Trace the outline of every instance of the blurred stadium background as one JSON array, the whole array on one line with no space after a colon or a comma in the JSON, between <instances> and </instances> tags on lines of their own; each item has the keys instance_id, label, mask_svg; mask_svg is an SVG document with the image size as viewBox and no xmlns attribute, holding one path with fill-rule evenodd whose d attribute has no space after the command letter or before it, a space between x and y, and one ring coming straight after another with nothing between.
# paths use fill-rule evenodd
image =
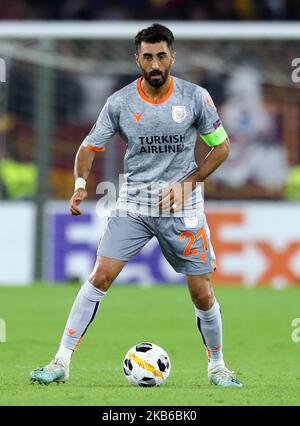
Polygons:
<instances>
[{"instance_id":1,"label":"blurred stadium background","mask_svg":"<svg viewBox=\"0 0 300 426\"><path fill-rule=\"evenodd\" d=\"M113 92L136 78L137 71L134 61L133 37L139 29L154 21L164 22L175 32L177 59L174 74L206 87L214 99L232 142L231 157L205 183L206 210L218 259L218 269L214 281L221 285L268 286L282 287L298 285L300 275L300 139L300 106L299 83L291 75L298 72L292 61L299 56L299 29L300 3L292 0L239 0L203 1L188 0L62 1L25 1L0 3L0 54L5 82L1 82L0 129L0 216L1 226L0 284L29 284L38 280L59 283L84 281L93 264L96 249L105 221L96 215L96 185L102 181L118 182L123 166L124 144L117 136L113 139L106 154L98 156L88 183L89 202L85 203L85 215L77 219L68 214L68 201L73 191L73 167L75 154L84 136L88 133L107 97ZM119 283L138 283L146 286L152 283L183 283L183 277L174 273L162 256L157 243L153 240L124 270L118 279ZM207 151L202 142L197 145L197 157L200 161Z\"/></svg>"},{"instance_id":2,"label":"blurred stadium background","mask_svg":"<svg viewBox=\"0 0 300 426\"><path fill-rule=\"evenodd\" d=\"M0 0L0 339L1 344L0 363L5 367L1 376L1 405L110 405L137 404L238 405L299 404L300 380L298 369L300 332L299 305L300 260L300 52L300 2L296 0L66 0L21 0L17 2ZM116 90L136 78L133 38L137 31L154 22L163 22L173 30L176 40L177 59L173 74L206 87L212 95L231 139L232 149L229 159L205 182L205 206L218 263L213 279L224 314L224 350L228 360L246 386L241 393L212 391L207 383L205 355L199 356L202 345L195 327L192 307L184 285L168 288L171 284L184 284L184 277L174 272L163 257L155 239L125 267L102 307L98 327L93 325L73 362L72 379L67 391L61 387L37 388L28 385L28 372L48 361L57 348L58 340L79 285L85 280L94 263L97 244L105 225L105 219L97 214L97 183L107 181L117 184L123 169L124 143L117 137L112 139L105 155L97 155L88 184L89 200L84 203L85 215L73 218L69 213L68 203L73 191L73 168L76 151L95 121L107 97ZM122 356L135 342L150 340L165 348L173 361L173 372L167 385L160 392L125 387L121 372ZM196 152L199 162L208 151L200 140ZM124 286L129 283L145 287L156 285L151 291Z\"/></svg>"}]
</instances>

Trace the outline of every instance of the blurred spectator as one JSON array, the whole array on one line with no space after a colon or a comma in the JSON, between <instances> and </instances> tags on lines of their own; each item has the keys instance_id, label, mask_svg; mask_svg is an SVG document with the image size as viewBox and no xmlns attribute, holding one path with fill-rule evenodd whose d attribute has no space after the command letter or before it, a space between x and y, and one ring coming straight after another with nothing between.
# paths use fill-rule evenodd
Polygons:
<instances>
[{"instance_id":1,"label":"blurred spectator","mask_svg":"<svg viewBox=\"0 0 300 426\"><path fill-rule=\"evenodd\" d=\"M20 61L13 61L9 73L8 88L9 86L8 107L9 113L26 122L30 122L34 115L35 104L33 103L35 86L37 80L32 78L33 73L36 73L36 69L30 64ZM55 108L55 119L58 121L67 120L76 120L79 116L82 97L82 89L76 75L76 78L72 73L61 70L55 70L54 77L55 81L54 84L55 96L54 100Z\"/></svg>"},{"instance_id":2,"label":"blurred spectator","mask_svg":"<svg viewBox=\"0 0 300 426\"><path fill-rule=\"evenodd\" d=\"M236 11L236 2L231 0L219 0L211 3L213 12L213 17L210 17L210 19L221 20L234 20L238 18Z\"/></svg>"},{"instance_id":3,"label":"blurred spectator","mask_svg":"<svg viewBox=\"0 0 300 426\"><path fill-rule=\"evenodd\" d=\"M201 76L198 82L199 85L205 88L209 92L217 107L224 103L225 97L224 88L226 84L226 76L215 70L212 71L203 71Z\"/></svg>"},{"instance_id":4,"label":"blurred spectator","mask_svg":"<svg viewBox=\"0 0 300 426\"><path fill-rule=\"evenodd\" d=\"M300 92L295 89L290 76L292 59L299 56L298 41L247 42L195 40L176 40L177 60L173 75L187 79L206 88L210 93L220 113L232 143L231 155L221 168L211 176L206 185L206 196L212 198L297 198L299 193L299 169L293 169L289 175L286 151L288 152L290 166L300 166ZM4 129L2 137L6 157L26 166L36 161L37 124L50 121L51 146L49 156L52 198L66 198L73 183L74 153L81 141L90 130L108 96L136 78L139 72L134 63L134 48L132 40L104 41L94 40L60 40L46 50L34 41L21 40L3 43L2 57L8 56L6 93L2 108L10 117L11 129ZM48 1L20 0L21 8L9 7L0 0L0 16L18 19L93 19L149 19L153 22L163 19L236 19L295 19L300 16L299 7L294 0L231 0L221 0L218 4L213 0L99 0L64 0L48 5ZM122 168L125 145L118 137L110 145L110 155L98 159L100 166L95 167L90 179L91 187L103 179L115 181L111 174L117 164ZM25 176L26 172L16 164L9 162L1 164L6 176L2 175L2 191L0 177L0 197L9 176L20 173ZM38 65L43 67L50 62L52 72L44 74L50 81L49 96L37 96L42 87ZM50 116L44 115L40 122L36 120L37 99L42 99L43 105L49 108ZM18 182L14 188L5 187L6 196L15 197ZM203 142L197 145L201 158L207 154ZM242 65L246 59L251 66ZM96 194L93 188L89 193Z\"/></svg>"},{"instance_id":5,"label":"blurred spectator","mask_svg":"<svg viewBox=\"0 0 300 426\"><path fill-rule=\"evenodd\" d=\"M37 168L36 164L30 163L22 163L15 160L11 158L7 158L0 160L0 178L3 189L3 198L15 199L30 199L34 197L36 193L37 179Z\"/></svg>"},{"instance_id":6,"label":"blurred spectator","mask_svg":"<svg viewBox=\"0 0 300 426\"><path fill-rule=\"evenodd\" d=\"M289 169L289 172L286 187L285 193L287 201L288 200L295 201L299 201L300 199L300 166L294 166Z\"/></svg>"},{"instance_id":7,"label":"blurred spectator","mask_svg":"<svg viewBox=\"0 0 300 426\"><path fill-rule=\"evenodd\" d=\"M38 167L28 157L24 156L20 148L17 143L8 143L6 136L15 131L16 123L12 117L6 114L0 115L0 195L2 199L30 199L34 197L36 192Z\"/></svg>"},{"instance_id":8,"label":"blurred spectator","mask_svg":"<svg viewBox=\"0 0 300 426\"><path fill-rule=\"evenodd\" d=\"M84 123L93 123L96 119L107 99L114 91L115 78L105 75L104 76L92 74L84 75L79 77L79 81L81 85L82 90L84 94L82 101L80 104L80 121Z\"/></svg>"},{"instance_id":9,"label":"blurred spectator","mask_svg":"<svg viewBox=\"0 0 300 426\"><path fill-rule=\"evenodd\" d=\"M7 0L0 0L0 19L3 20L3 19L20 20L32 19L32 16L31 16L29 4L25 1L13 2L7 2Z\"/></svg>"},{"instance_id":10,"label":"blurred spectator","mask_svg":"<svg viewBox=\"0 0 300 426\"><path fill-rule=\"evenodd\" d=\"M24 20L28 19L49 20L57 19L72 20L135 20L234 20L300 20L300 0L59 0L20 0L16 2L8 2L4 0L0 0L0 19L11 19Z\"/></svg>"},{"instance_id":11,"label":"blurred spectator","mask_svg":"<svg viewBox=\"0 0 300 426\"><path fill-rule=\"evenodd\" d=\"M231 154L225 163L214 174L210 179L230 187L237 188L250 183L265 189L275 189L283 191L287 179L288 167L287 156L281 140L280 140L275 119L264 108L262 101L262 91L260 79L260 75L253 66L243 65L236 68L228 80L226 89L227 93L227 99L223 107L222 114L232 145Z\"/></svg>"},{"instance_id":12,"label":"blurred spectator","mask_svg":"<svg viewBox=\"0 0 300 426\"><path fill-rule=\"evenodd\" d=\"M206 5L205 2L200 2L196 0L192 0L194 1L187 2L188 15L188 19L191 20L206 20L210 19L210 11L207 3Z\"/></svg>"},{"instance_id":13,"label":"blurred spectator","mask_svg":"<svg viewBox=\"0 0 300 426\"><path fill-rule=\"evenodd\" d=\"M188 19L188 2L185 0L144 0L145 5L141 19L149 19L150 16L152 20L165 20Z\"/></svg>"}]
</instances>

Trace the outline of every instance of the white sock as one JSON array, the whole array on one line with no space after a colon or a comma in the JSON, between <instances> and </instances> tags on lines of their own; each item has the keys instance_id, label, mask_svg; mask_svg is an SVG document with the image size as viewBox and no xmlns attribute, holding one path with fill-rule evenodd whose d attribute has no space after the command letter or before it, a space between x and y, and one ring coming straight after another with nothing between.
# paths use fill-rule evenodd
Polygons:
<instances>
[{"instance_id":1,"label":"white sock","mask_svg":"<svg viewBox=\"0 0 300 426\"><path fill-rule=\"evenodd\" d=\"M205 311L199 309L195 307L196 316L197 322L197 326L202 337L204 345L206 346L207 352L209 359L210 364L213 365L214 363L219 364L223 362L222 345L222 322L219 304L216 299L214 304L209 310Z\"/></svg>"},{"instance_id":2,"label":"white sock","mask_svg":"<svg viewBox=\"0 0 300 426\"><path fill-rule=\"evenodd\" d=\"M83 336L94 319L102 300L106 293L98 289L88 281L86 281L81 288L75 300L68 318L66 326L61 340L61 344L60 348L63 348L61 352L59 351L65 359L70 361L72 353L65 351L66 349L72 352L76 350Z\"/></svg>"},{"instance_id":3,"label":"white sock","mask_svg":"<svg viewBox=\"0 0 300 426\"><path fill-rule=\"evenodd\" d=\"M73 352L73 350L67 348L62 345L60 345L59 349L55 356L55 358L58 358L63 361L63 362L65 366L69 366Z\"/></svg>"},{"instance_id":4,"label":"white sock","mask_svg":"<svg viewBox=\"0 0 300 426\"><path fill-rule=\"evenodd\" d=\"M223 359L217 360L212 360L210 359L208 363L208 371L212 370L216 367L224 367L225 365L224 361Z\"/></svg>"}]
</instances>

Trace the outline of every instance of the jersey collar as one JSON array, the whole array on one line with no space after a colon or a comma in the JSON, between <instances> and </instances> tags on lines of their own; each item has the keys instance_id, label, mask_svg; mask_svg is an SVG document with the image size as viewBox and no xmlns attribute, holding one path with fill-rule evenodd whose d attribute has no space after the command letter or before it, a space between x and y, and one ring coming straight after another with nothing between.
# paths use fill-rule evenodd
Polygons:
<instances>
[{"instance_id":1,"label":"jersey collar","mask_svg":"<svg viewBox=\"0 0 300 426\"><path fill-rule=\"evenodd\" d=\"M172 93L174 88L174 80L173 76L169 76L171 77L171 82L167 92L165 96L162 98L156 101L155 101L146 95L141 86L141 83L143 79L143 77L140 77L137 81L137 86L138 92L141 98L146 101L152 104L159 104L163 103L168 100Z\"/></svg>"}]
</instances>

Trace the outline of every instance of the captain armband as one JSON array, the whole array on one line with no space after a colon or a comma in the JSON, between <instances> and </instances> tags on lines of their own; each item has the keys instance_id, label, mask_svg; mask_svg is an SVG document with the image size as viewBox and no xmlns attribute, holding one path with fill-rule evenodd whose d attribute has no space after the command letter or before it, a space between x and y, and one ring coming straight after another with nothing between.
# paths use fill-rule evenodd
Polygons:
<instances>
[{"instance_id":1,"label":"captain armband","mask_svg":"<svg viewBox=\"0 0 300 426\"><path fill-rule=\"evenodd\" d=\"M200 136L205 142L208 146L212 147L217 146L223 143L228 137L228 136L223 126L221 124L216 130L211 133L205 134L200 134Z\"/></svg>"}]
</instances>

